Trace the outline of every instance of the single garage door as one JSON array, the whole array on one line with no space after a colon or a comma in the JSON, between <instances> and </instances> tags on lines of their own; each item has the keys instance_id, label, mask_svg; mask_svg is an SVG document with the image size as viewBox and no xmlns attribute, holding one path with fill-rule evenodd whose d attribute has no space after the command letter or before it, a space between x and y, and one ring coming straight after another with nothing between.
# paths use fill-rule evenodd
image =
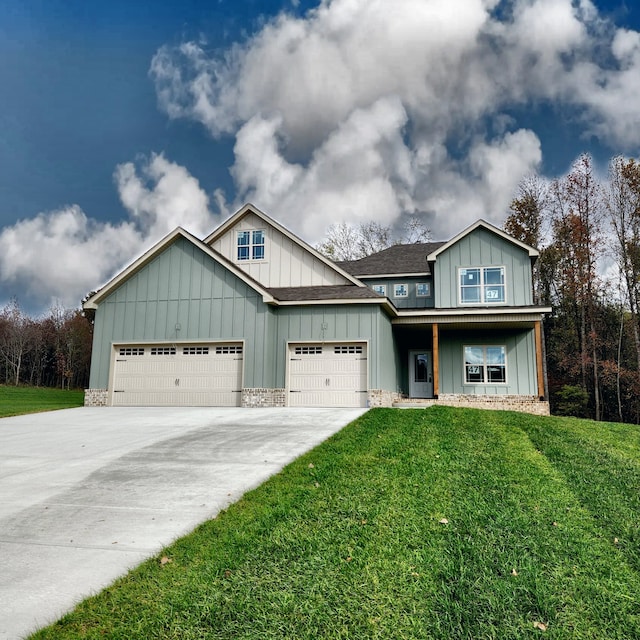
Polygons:
<instances>
[{"instance_id":1,"label":"single garage door","mask_svg":"<svg viewBox=\"0 0 640 640\"><path fill-rule=\"evenodd\" d=\"M239 343L220 344L142 345L116 347L113 383L113 404L119 406L241 406L243 345Z\"/></svg>"},{"instance_id":2,"label":"single garage door","mask_svg":"<svg viewBox=\"0 0 640 640\"><path fill-rule=\"evenodd\" d=\"M289 349L289 406L312 407L365 407L367 402L367 343L323 344L290 344Z\"/></svg>"}]
</instances>

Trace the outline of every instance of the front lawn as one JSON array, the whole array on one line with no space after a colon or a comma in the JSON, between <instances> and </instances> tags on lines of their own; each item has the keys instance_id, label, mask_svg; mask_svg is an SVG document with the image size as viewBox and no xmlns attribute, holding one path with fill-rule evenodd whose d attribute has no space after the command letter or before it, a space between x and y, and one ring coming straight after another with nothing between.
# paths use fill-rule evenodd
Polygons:
<instances>
[{"instance_id":1,"label":"front lawn","mask_svg":"<svg viewBox=\"0 0 640 640\"><path fill-rule=\"evenodd\" d=\"M527 638L635 638L640 628L640 431L637 427L500 412L435 407L428 410L374 409L202 526L100 594L84 602L56 624L36 634L34 638L172 638L184 640L210 638L401 638L438 639Z\"/></svg>"},{"instance_id":2,"label":"front lawn","mask_svg":"<svg viewBox=\"0 0 640 640\"><path fill-rule=\"evenodd\" d=\"M24 414L82 406L84 401L84 392L80 390L63 390L55 388L50 388L23 386L17 386L0 385L0 418Z\"/></svg>"}]
</instances>

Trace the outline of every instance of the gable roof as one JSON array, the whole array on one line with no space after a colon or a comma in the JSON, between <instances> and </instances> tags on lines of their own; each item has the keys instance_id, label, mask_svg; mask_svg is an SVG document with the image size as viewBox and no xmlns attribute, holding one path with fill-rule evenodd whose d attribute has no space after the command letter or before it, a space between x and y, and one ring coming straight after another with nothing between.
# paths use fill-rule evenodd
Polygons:
<instances>
[{"instance_id":1,"label":"gable roof","mask_svg":"<svg viewBox=\"0 0 640 640\"><path fill-rule=\"evenodd\" d=\"M540 255L538 250L516 239L497 227L481 219L480 219L462 231L453 238L432 251L427 257L430 262L435 261L439 255L455 244L465 236L479 228L483 228L499 236L505 240L519 247L528 253L529 257L535 259Z\"/></svg>"},{"instance_id":2,"label":"gable roof","mask_svg":"<svg viewBox=\"0 0 640 640\"><path fill-rule=\"evenodd\" d=\"M303 249L311 254L331 269L339 274L353 284L359 287L367 286L362 283L350 273L342 268L339 264L329 259L308 244L279 223L250 203L247 203L203 240L204 244L211 245L242 219L246 216L252 214L257 216L263 220L267 224L274 228Z\"/></svg>"},{"instance_id":3,"label":"gable roof","mask_svg":"<svg viewBox=\"0 0 640 640\"><path fill-rule=\"evenodd\" d=\"M136 274L156 257L180 238L187 240L230 271L263 297L263 301L267 303L274 301L273 296L259 283L249 275L234 265L221 254L210 247L182 228L177 227L122 271L115 276L82 304L84 309L97 309L98 304L125 282Z\"/></svg>"},{"instance_id":4,"label":"gable roof","mask_svg":"<svg viewBox=\"0 0 640 640\"><path fill-rule=\"evenodd\" d=\"M427 261L427 257L445 243L441 242L432 242L428 243L398 244L358 260L340 262L336 263L346 271L358 277L392 275L396 276L405 275L430 275L431 271Z\"/></svg>"}]
</instances>

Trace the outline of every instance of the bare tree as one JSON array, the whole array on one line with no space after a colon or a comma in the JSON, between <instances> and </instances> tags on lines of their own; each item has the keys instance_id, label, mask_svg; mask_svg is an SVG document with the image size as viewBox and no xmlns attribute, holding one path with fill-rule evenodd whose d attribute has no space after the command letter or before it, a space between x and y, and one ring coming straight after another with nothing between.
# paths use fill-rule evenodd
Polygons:
<instances>
[{"instance_id":1,"label":"bare tree","mask_svg":"<svg viewBox=\"0 0 640 640\"><path fill-rule=\"evenodd\" d=\"M0 355L6 363L7 370L11 372L11 380L17 387L19 383L24 358L31 348L32 322L28 316L22 310L16 298L13 298L0 312Z\"/></svg>"}]
</instances>

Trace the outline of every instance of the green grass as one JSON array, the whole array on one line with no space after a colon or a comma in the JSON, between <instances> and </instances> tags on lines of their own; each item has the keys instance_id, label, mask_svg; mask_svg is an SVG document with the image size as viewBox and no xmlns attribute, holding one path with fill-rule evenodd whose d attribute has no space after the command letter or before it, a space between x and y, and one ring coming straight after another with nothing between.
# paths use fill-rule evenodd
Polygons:
<instances>
[{"instance_id":1,"label":"green grass","mask_svg":"<svg viewBox=\"0 0 640 640\"><path fill-rule=\"evenodd\" d=\"M24 414L82 406L84 401L84 392L80 390L65 390L50 388L19 386L10 386L0 385L0 418Z\"/></svg>"},{"instance_id":2,"label":"green grass","mask_svg":"<svg viewBox=\"0 0 640 640\"><path fill-rule=\"evenodd\" d=\"M373 410L207 523L38 634L34 638L182 639L227 638L418 638L422 639L583 638L627 639L640 637L640 432L636 427L509 413L435 407L428 410ZM543 622L546 632L533 626Z\"/></svg>"}]
</instances>

